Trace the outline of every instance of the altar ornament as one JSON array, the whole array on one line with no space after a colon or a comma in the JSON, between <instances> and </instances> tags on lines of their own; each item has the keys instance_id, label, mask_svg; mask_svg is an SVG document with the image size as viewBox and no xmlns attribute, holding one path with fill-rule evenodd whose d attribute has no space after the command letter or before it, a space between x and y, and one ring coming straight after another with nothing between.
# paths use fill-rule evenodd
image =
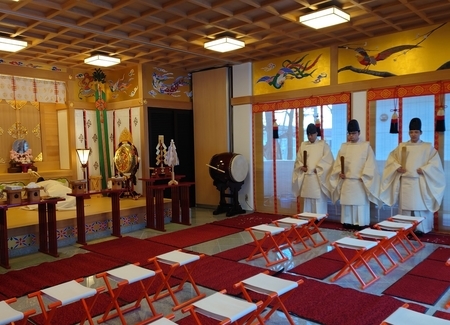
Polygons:
<instances>
[{"instance_id":1,"label":"altar ornament","mask_svg":"<svg viewBox=\"0 0 450 325\"><path fill-rule=\"evenodd\" d=\"M444 132L446 131L445 124L445 108L447 107L446 105L444 106L441 105L438 109L436 118L436 122L435 131L438 132Z\"/></svg>"},{"instance_id":2,"label":"altar ornament","mask_svg":"<svg viewBox=\"0 0 450 325\"><path fill-rule=\"evenodd\" d=\"M390 133L393 134L397 134L399 133L398 128L398 116L397 111L399 111L395 108L391 111L393 111L392 118L391 116Z\"/></svg>"},{"instance_id":3,"label":"altar ornament","mask_svg":"<svg viewBox=\"0 0 450 325\"><path fill-rule=\"evenodd\" d=\"M173 139L172 138L169 147L165 156L164 163L170 166L171 168L171 174L172 178L168 183L168 185L177 185L178 183L175 179L174 166L179 165L179 160L177 154L176 147Z\"/></svg>"},{"instance_id":4,"label":"altar ornament","mask_svg":"<svg viewBox=\"0 0 450 325\"><path fill-rule=\"evenodd\" d=\"M21 172L26 173L30 169L37 171L37 168L33 166L34 161L33 160L32 149L29 148L26 140L22 139L19 139L14 141L12 149L10 152L10 166L8 169L8 173L19 173Z\"/></svg>"},{"instance_id":5,"label":"altar ornament","mask_svg":"<svg viewBox=\"0 0 450 325\"><path fill-rule=\"evenodd\" d=\"M164 135L159 135L158 138L158 143L156 147L156 163L157 167L155 169L151 170L151 176L154 177L166 177L166 174L170 173L172 168L164 166L165 157L167 153L167 148L164 142Z\"/></svg>"},{"instance_id":6,"label":"altar ornament","mask_svg":"<svg viewBox=\"0 0 450 325\"><path fill-rule=\"evenodd\" d=\"M316 115L315 121L315 125L317 132L317 136L322 136L321 133L321 123L320 119L318 115Z\"/></svg>"},{"instance_id":7,"label":"altar ornament","mask_svg":"<svg viewBox=\"0 0 450 325\"><path fill-rule=\"evenodd\" d=\"M274 119L273 126L273 139L278 139L279 137L278 129L279 127L276 121L276 119Z\"/></svg>"}]
</instances>

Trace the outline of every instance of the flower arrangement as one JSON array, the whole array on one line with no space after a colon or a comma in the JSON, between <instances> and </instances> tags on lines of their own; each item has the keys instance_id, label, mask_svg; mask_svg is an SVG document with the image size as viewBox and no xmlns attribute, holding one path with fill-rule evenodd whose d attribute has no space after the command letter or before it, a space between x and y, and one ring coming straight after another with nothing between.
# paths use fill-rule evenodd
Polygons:
<instances>
[{"instance_id":1,"label":"flower arrangement","mask_svg":"<svg viewBox=\"0 0 450 325\"><path fill-rule=\"evenodd\" d=\"M11 150L10 152L10 156L11 162L15 163L16 164L29 164L33 163L33 160L32 151L30 148L23 153L19 153L14 150Z\"/></svg>"}]
</instances>

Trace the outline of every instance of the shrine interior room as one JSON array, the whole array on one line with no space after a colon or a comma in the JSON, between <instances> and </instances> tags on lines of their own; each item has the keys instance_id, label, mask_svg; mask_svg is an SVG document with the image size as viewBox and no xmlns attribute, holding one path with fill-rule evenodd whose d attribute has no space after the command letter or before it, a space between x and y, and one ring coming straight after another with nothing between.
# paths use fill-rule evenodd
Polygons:
<instances>
[{"instance_id":1,"label":"shrine interior room","mask_svg":"<svg viewBox=\"0 0 450 325\"><path fill-rule=\"evenodd\" d=\"M158 324L288 324L307 325L450 324L450 144L448 108L450 101L450 49L448 45L450 1L434 0L108 0L0 0L0 324ZM310 126L329 155L317 158L317 167L308 175L314 177L325 211L315 211L299 189L295 170L307 170L311 155L301 148L311 140ZM347 201L340 200L346 179L355 181L366 201L351 208L365 211L367 223L349 222ZM410 214L402 203L416 200L400 196L410 176L397 176L414 163L416 183L424 208ZM370 149L349 164L342 148L349 147L354 135ZM430 151L430 161L407 152L415 130ZM371 159L371 165L358 177L349 176L348 169ZM396 152L401 152L395 180L386 177ZM388 183L391 195L381 195ZM418 117L420 127L411 126Z\"/></svg>"}]
</instances>

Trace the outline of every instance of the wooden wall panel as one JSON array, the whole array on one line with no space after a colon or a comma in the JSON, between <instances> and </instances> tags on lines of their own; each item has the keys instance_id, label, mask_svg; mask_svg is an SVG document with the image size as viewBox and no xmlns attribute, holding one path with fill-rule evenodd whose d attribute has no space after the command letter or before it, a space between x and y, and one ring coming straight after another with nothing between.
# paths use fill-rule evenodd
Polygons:
<instances>
[{"instance_id":1,"label":"wooden wall panel","mask_svg":"<svg viewBox=\"0 0 450 325\"><path fill-rule=\"evenodd\" d=\"M38 168L38 172L46 170L59 170L60 168L59 148L58 133L58 124L56 110L56 104L42 103L40 104L41 116L42 147L43 161L35 164Z\"/></svg>"},{"instance_id":2,"label":"wooden wall panel","mask_svg":"<svg viewBox=\"0 0 450 325\"><path fill-rule=\"evenodd\" d=\"M196 205L215 206L219 204L220 193L213 185L213 181L209 174L209 168L205 165L210 163L212 156L218 153L229 151L229 99L228 68L219 68L221 69L210 70L199 72L193 74L193 95L194 130L195 164Z\"/></svg>"}]
</instances>

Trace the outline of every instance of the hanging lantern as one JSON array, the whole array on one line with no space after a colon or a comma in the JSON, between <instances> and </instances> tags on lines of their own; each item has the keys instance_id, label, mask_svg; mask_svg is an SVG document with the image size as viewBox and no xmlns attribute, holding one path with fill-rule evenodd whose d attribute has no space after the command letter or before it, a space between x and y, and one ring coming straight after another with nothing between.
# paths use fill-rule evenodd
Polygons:
<instances>
[{"instance_id":1,"label":"hanging lantern","mask_svg":"<svg viewBox=\"0 0 450 325\"><path fill-rule=\"evenodd\" d=\"M438 109L436 119L435 131L438 132L442 132L446 131L445 126L445 110L446 106L442 106L442 104Z\"/></svg>"},{"instance_id":2,"label":"hanging lantern","mask_svg":"<svg viewBox=\"0 0 450 325\"><path fill-rule=\"evenodd\" d=\"M276 121L276 119L274 119L273 126L273 139L278 139L279 137L278 129L278 125Z\"/></svg>"},{"instance_id":3,"label":"hanging lantern","mask_svg":"<svg viewBox=\"0 0 450 325\"><path fill-rule=\"evenodd\" d=\"M318 116L318 114L315 119L315 125L317 132L317 136L321 136L321 125L320 120Z\"/></svg>"},{"instance_id":4,"label":"hanging lantern","mask_svg":"<svg viewBox=\"0 0 450 325\"><path fill-rule=\"evenodd\" d=\"M389 133L393 134L397 134L399 133L398 128L398 120L399 118L397 112L398 111L397 108L394 108L394 109L390 111L393 111L392 117L391 118L390 131Z\"/></svg>"}]
</instances>

